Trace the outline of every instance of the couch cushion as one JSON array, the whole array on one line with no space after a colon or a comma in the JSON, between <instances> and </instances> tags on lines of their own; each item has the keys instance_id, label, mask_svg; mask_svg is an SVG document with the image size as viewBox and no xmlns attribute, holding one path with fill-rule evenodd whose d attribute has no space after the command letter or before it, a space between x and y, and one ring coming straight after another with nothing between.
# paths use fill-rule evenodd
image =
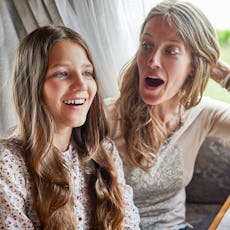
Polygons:
<instances>
[{"instance_id":1,"label":"couch cushion","mask_svg":"<svg viewBox=\"0 0 230 230\"><path fill-rule=\"evenodd\" d=\"M209 204L197 204L187 203L186 210L186 215L187 221L195 228L192 230L207 230L208 228L211 224L221 207L221 205Z\"/></svg>"},{"instance_id":2,"label":"couch cushion","mask_svg":"<svg viewBox=\"0 0 230 230\"><path fill-rule=\"evenodd\" d=\"M216 138L212 137L207 139L201 147L197 158L195 166L194 173L191 183L187 186L186 190L187 194L187 202L195 203L218 204L223 204L226 199L230 193L230 147L226 147Z\"/></svg>"}]
</instances>

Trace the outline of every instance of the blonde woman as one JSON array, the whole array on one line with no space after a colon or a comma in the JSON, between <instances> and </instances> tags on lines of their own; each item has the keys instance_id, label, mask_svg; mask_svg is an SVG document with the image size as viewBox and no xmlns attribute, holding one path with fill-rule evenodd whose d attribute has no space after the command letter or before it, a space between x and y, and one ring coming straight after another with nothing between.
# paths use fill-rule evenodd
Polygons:
<instances>
[{"instance_id":1,"label":"blonde woman","mask_svg":"<svg viewBox=\"0 0 230 230\"><path fill-rule=\"evenodd\" d=\"M115 141L124 162L126 179L127 183L133 187L135 204L138 206L141 218L141 228L154 230L165 229L172 230L185 229L191 227L185 218L185 202L186 198L185 189L192 177L194 165L199 149L206 137L213 135L221 139L230 145L230 105L214 100L203 98L203 93L210 75L217 81L222 83L225 88L229 87L230 74L226 77L226 69L220 64L211 74L211 69L217 62L219 58L219 48L214 29L204 14L196 7L190 3L175 1L163 1L151 9L142 26L140 37L140 46L135 56L123 70L119 97L117 100L111 99L106 99L107 110L112 131L111 135ZM214 72L219 68L221 73Z\"/></svg>"},{"instance_id":2,"label":"blonde woman","mask_svg":"<svg viewBox=\"0 0 230 230\"><path fill-rule=\"evenodd\" d=\"M6 138L0 140L0 229L56 229L65 230L77 229L81 230L86 229L139 229L139 220L137 208L133 205L131 188L125 184L121 161L113 142L106 137L108 131L98 89L97 77L94 65L87 46L79 34L68 28L60 26L45 26L35 30L25 37L19 46L16 57L13 75L13 91L14 101L18 117L18 127Z\"/></svg>"}]
</instances>

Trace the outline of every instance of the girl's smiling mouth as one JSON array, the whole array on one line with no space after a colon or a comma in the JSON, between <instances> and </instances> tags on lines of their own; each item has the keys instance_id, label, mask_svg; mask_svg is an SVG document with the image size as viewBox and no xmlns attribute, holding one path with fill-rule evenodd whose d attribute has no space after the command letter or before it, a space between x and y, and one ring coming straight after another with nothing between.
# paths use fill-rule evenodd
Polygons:
<instances>
[{"instance_id":1,"label":"girl's smiling mouth","mask_svg":"<svg viewBox=\"0 0 230 230\"><path fill-rule=\"evenodd\" d=\"M83 105L85 103L86 99L75 99L71 100L64 100L63 102L68 105L73 105L74 106L79 105Z\"/></svg>"}]
</instances>

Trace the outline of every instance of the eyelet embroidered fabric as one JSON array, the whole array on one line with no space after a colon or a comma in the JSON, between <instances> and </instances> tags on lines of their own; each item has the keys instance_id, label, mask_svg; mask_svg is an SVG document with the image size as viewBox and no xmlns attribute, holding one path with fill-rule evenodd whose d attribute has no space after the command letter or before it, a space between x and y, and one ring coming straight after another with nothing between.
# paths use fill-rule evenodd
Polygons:
<instances>
[{"instance_id":1,"label":"eyelet embroidered fabric","mask_svg":"<svg viewBox=\"0 0 230 230\"><path fill-rule=\"evenodd\" d=\"M20 153L13 148L7 148L2 144L0 142L0 229L8 229L12 230L25 229L40 229L40 222L36 212L32 206L32 196L31 179L24 161ZM79 161L77 153L74 146L70 145L69 150L63 153L69 162L70 160L73 168L74 190L74 210L78 223L78 230L85 230L89 229L89 220L88 216L91 215L87 197L86 186L84 176L84 172ZM134 205L133 200L133 193L131 187L126 185L125 182L122 166L122 162L116 149L114 147L113 158L118 171L118 180L121 186L124 195L125 217L124 225L125 229L138 230L140 221L138 210ZM109 148L112 147L111 142L105 141L105 145Z\"/></svg>"}]
</instances>

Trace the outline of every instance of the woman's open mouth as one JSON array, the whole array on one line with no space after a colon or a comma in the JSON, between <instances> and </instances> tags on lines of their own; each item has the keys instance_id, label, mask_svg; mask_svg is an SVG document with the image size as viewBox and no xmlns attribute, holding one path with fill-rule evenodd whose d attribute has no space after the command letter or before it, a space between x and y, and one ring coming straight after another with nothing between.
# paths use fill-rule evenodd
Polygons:
<instances>
[{"instance_id":1,"label":"woman's open mouth","mask_svg":"<svg viewBox=\"0 0 230 230\"><path fill-rule=\"evenodd\" d=\"M145 77L145 82L148 86L153 87L157 87L162 85L163 83L164 85L164 81L162 79L158 78L151 77L147 77L146 79Z\"/></svg>"}]
</instances>

